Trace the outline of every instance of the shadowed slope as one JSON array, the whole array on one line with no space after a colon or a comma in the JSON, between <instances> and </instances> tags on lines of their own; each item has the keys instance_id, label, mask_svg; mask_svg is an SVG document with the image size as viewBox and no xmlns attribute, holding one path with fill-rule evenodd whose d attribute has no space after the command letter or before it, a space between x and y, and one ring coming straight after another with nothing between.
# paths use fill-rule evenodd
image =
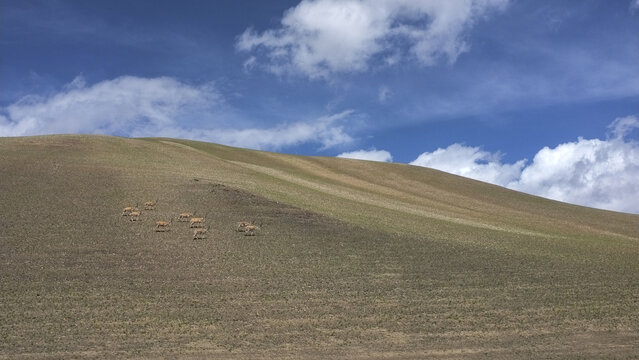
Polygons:
<instances>
[{"instance_id":1,"label":"shadowed slope","mask_svg":"<svg viewBox=\"0 0 639 360\"><path fill-rule=\"evenodd\" d=\"M550 201L425 168L333 158L312 158L254 151L198 142L168 139L128 139L100 136L49 136L0 139L0 357L132 356L137 357L193 356L240 357L485 357L630 357L637 352L638 328L639 216L592 209ZM186 210L207 216L208 239L193 241L188 224L173 221L170 232L154 232L155 221L169 219ZM139 222L131 222L121 215L122 207L159 199L155 211L143 211ZM233 228L240 219L263 223L257 237L244 237Z\"/></svg>"}]
</instances>

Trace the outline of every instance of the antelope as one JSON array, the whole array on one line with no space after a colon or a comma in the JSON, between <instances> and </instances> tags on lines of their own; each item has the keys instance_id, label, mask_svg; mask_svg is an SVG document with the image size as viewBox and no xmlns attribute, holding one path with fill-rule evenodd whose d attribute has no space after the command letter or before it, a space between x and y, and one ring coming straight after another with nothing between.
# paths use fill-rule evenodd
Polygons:
<instances>
[{"instance_id":1,"label":"antelope","mask_svg":"<svg viewBox=\"0 0 639 360\"><path fill-rule=\"evenodd\" d=\"M154 200L156 201L148 201L144 203L144 209L147 210L154 210L154 206L156 205L158 200Z\"/></svg>"},{"instance_id":2,"label":"antelope","mask_svg":"<svg viewBox=\"0 0 639 360\"><path fill-rule=\"evenodd\" d=\"M205 220L206 215L205 217L192 217L190 220L190 226L191 228L202 227L202 224ZM208 216L208 213L207 214Z\"/></svg>"},{"instance_id":3,"label":"antelope","mask_svg":"<svg viewBox=\"0 0 639 360\"><path fill-rule=\"evenodd\" d=\"M202 239L206 238L206 234L208 231L210 227L206 227L208 228L199 228L194 230L193 237L194 241L196 239Z\"/></svg>"},{"instance_id":4,"label":"antelope","mask_svg":"<svg viewBox=\"0 0 639 360\"><path fill-rule=\"evenodd\" d=\"M129 214L130 218L128 219L131 221L136 221L138 220L141 213L140 211L131 211Z\"/></svg>"},{"instance_id":5,"label":"antelope","mask_svg":"<svg viewBox=\"0 0 639 360\"><path fill-rule=\"evenodd\" d=\"M183 222L189 221L189 219L194 215L189 212L186 212L184 213L179 214L178 219L178 221Z\"/></svg>"},{"instance_id":6,"label":"antelope","mask_svg":"<svg viewBox=\"0 0 639 360\"><path fill-rule=\"evenodd\" d=\"M242 232L246 231L246 227L250 225L251 225L251 223L246 221L242 221L237 223L237 230L238 232Z\"/></svg>"},{"instance_id":7,"label":"antelope","mask_svg":"<svg viewBox=\"0 0 639 360\"><path fill-rule=\"evenodd\" d=\"M155 231L158 232L163 232L168 231L170 230L169 226L170 226L172 222L172 218L169 222L163 221L157 221L156 223L156 227Z\"/></svg>"},{"instance_id":8,"label":"antelope","mask_svg":"<svg viewBox=\"0 0 639 360\"><path fill-rule=\"evenodd\" d=\"M255 231L260 229L258 226L250 224L245 227L244 234L246 236L254 236L256 235Z\"/></svg>"},{"instance_id":9,"label":"antelope","mask_svg":"<svg viewBox=\"0 0 639 360\"><path fill-rule=\"evenodd\" d=\"M126 207L123 209L122 216L130 216L131 213L135 211L137 211L137 203L135 207L131 206Z\"/></svg>"}]
</instances>

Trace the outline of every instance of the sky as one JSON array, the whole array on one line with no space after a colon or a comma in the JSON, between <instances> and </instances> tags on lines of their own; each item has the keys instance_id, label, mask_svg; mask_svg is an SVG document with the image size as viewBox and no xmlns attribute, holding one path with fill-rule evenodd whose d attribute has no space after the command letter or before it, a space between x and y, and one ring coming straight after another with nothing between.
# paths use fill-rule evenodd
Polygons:
<instances>
[{"instance_id":1,"label":"sky","mask_svg":"<svg viewBox=\"0 0 639 360\"><path fill-rule=\"evenodd\" d=\"M616 211L639 213L639 0L324 0L110 1L0 0L0 137L66 133L103 134L131 137L163 136L207 141L242 147L302 155L347 157L425 166L557 200Z\"/></svg>"}]
</instances>

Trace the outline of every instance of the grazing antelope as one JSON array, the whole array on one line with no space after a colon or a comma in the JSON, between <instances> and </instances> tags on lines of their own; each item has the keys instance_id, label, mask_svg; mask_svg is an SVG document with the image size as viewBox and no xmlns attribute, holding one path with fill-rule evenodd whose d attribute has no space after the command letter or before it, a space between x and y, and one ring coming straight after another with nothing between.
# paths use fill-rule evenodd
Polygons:
<instances>
[{"instance_id":1,"label":"grazing antelope","mask_svg":"<svg viewBox=\"0 0 639 360\"><path fill-rule=\"evenodd\" d=\"M256 234L255 232L260 229L258 226L250 224L251 225L246 226L244 231L244 235L247 236L255 236Z\"/></svg>"},{"instance_id":2,"label":"grazing antelope","mask_svg":"<svg viewBox=\"0 0 639 360\"><path fill-rule=\"evenodd\" d=\"M157 221L156 223L156 227L155 231L157 232L161 232L170 231L170 226L172 222L172 218L169 222L163 221Z\"/></svg>"},{"instance_id":3,"label":"grazing antelope","mask_svg":"<svg viewBox=\"0 0 639 360\"><path fill-rule=\"evenodd\" d=\"M206 233L208 232L209 228L209 227L205 228L198 228L194 230L193 237L194 241L196 239L202 239L206 238Z\"/></svg>"},{"instance_id":4,"label":"grazing antelope","mask_svg":"<svg viewBox=\"0 0 639 360\"><path fill-rule=\"evenodd\" d=\"M246 231L246 227L250 225L251 225L251 223L246 221L241 221L236 224L238 233L239 232L243 232Z\"/></svg>"},{"instance_id":5,"label":"grazing antelope","mask_svg":"<svg viewBox=\"0 0 639 360\"><path fill-rule=\"evenodd\" d=\"M129 213L130 218L128 219L131 221L136 221L138 220L141 213L140 211L133 211Z\"/></svg>"},{"instance_id":6,"label":"grazing antelope","mask_svg":"<svg viewBox=\"0 0 639 360\"><path fill-rule=\"evenodd\" d=\"M190 227L193 228L198 228L203 226L202 224L205 220L206 216L204 217L192 217L190 220ZM208 216L208 213L207 214Z\"/></svg>"},{"instance_id":7,"label":"grazing antelope","mask_svg":"<svg viewBox=\"0 0 639 360\"><path fill-rule=\"evenodd\" d=\"M191 214L190 212L187 212L179 214L178 219L178 221L183 222L189 221L189 219L195 214Z\"/></svg>"},{"instance_id":8,"label":"grazing antelope","mask_svg":"<svg viewBox=\"0 0 639 360\"><path fill-rule=\"evenodd\" d=\"M131 206L126 207L123 209L122 216L130 216L131 213L135 211L137 211L137 203L135 207Z\"/></svg>"},{"instance_id":9,"label":"grazing antelope","mask_svg":"<svg viewBox=\"0 0 639 360\"><path fill-rule=\"evenodd\" d=\"M154 200L156 201L148 201L144 203L144 209L147 210L154 210L155 205L156 205L158 200Z\"/></svg>"}]
</instances>

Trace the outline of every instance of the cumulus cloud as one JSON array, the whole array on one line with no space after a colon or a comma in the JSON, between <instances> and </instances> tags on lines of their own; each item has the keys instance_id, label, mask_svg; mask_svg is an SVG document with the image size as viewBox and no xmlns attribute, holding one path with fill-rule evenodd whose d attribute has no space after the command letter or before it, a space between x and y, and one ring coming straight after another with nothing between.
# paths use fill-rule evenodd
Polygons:
<instances>
[{"instance_id":1,"label":"cumulus cloud","mask_svg":"<svg viewBox=\"0 0 639 360\"><path fill-rule=\"evenodd\" d=\"M278 74L297 72L312 78L323 78L333 73L360 71L367 69L373 57L378 55L380 63L391 65L397 63L404 55L413 58L425 66L433 65L442 59L453 64L459 55L468 50L469 46L463 39L464 32L471 27L476 20L490 11L503 8L509 0L456 0L442 1L402 0L377 0L373 1L351 0L303 0L296 6L286 11L281 21L281 27L260 32L250 28L238 37L236 46L239 50L249 52L260 56L267 70Z\"/></svg>"},{"instance_id":2,"label":"cumulus cloud","mask_svg":"<svg viewBox=\"0 0 639 360\"><path fill-rule=\"evenodd\" d=\"M471 147L456 143L451 145L444 149L439 148L433 152L427 152L423 153L410 164L438 169L444 171L471 178L500 185L504 185L518 178L525 164L525 160L521 160L513 164L505 164L501 163L501 154L483 151L478 147Z\"/></svg>"},{"instance_id":3,"label":"cumulus cloud","mask_svg":"<svg viewBox=\"0 0 639 360\"><path fill-rule=\"evenodd\" d=\"M233 120L225 117L233 117L233 110L225 106L223 97L212 84L189 85L172 78L144 78L126 76L107 80L88 86L82 77L76 78L59 92L48 97L28 96L0 110L0 136L20 136L63 133L82 133L118 135L138 137L149 136L176 137L224 143L229 145L262 149L274 149L304 143L316 143L326 148L350 142L353 138L345 131L343 123L353 112L349 110L323 117L267 127L246 126L238 128Z\"/></svg>"},{"instance_id":4,"label":"cumulus cloud","mask_svg":"<svg viewBox=\"0 0 639 360\"><path fill-rule=\"evenodd\" d=\"M336 157L364 160L383 162L392 162L392 158L391 153L385 150L380 150L372 149L370 150L359 150L351 152L345 152L338 155Z\"/></svg>"},{"instance_id":5,"label":"cumulus cloud","mask_svg":"<svg viewBox=\"0 0 639 360\"><path fill-rule=\"evenodd\" d=\"M621 211L639 213L639 142L625 139L634 128L639 128L639 120L634 116L617 119L612 125L612 137L605 140L580 138L575 142L564 143L554 148L545 147L536 154L531 164L525 168L518 180L507 185L511 188L562 201L595 207Z\"/></svg>"},{"instance_id":6,"label":"cumulus cloud","mask_svg":"<svg viewBox=\"0 0 639 360\"><path fill-rule=\"evenodd\" d=\"M526 160L521 160L513 164L503 164L500 155L483 151L476 147L454 144L445 149L439 149L430 153L423 153L410 164L430 167L456 174L504 186L517 190L561 201L599 208L626 212L639 213L639 146L637 140L629 139L633 130L639 128L639 121L635 115L616 119L610 126L610 136L604 140L579 138L576 142L561 144L553 148L545 147L537 153L530 164L526 165Z\"/></svg>"}]
</instances>

